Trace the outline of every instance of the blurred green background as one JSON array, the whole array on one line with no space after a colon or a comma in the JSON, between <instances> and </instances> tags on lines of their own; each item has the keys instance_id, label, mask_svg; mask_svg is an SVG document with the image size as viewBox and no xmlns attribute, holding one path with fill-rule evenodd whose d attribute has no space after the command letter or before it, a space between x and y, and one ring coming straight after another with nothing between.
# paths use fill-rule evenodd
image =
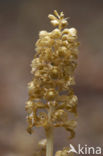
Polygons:
<instances>
[{"instance_id":1,"label":"blurred green background","mask_svg":"<svg viewBox=\"0 0 103 156\"><path fill-rule=\"evenodd\" d=\"M80 44L80 51L78 64L78 68L76 71L76 81L75 92L79 98L78 109L78 126L76 130L76 137L71 141L67 140L68 133L62 129L55 130L55 146L54 150L62 149L62 147L71 143L76 147L78 143L79 144L91 146L103 146L103 42L103 1L101 0L50 0L0 0L0 156L35 156L35 151L39 150L37 145L37 141L41 138L44 138L44 131L41 129L34 129L35 133L31 136L26 132L26 128L27 124L25 118L26 114L24 110L25 102L28 98L27 83L31 80L32 76L30 73L30 64L35 52L34 50L36 41L40 30L44 30L51 31L53 28L50 23L47 17L50 12L51 14L55 8L59 11L63 11L66 17L70 17L69 23L69 27L76 27L78 31L79 38Z\"/></svg>"}]
</instances>

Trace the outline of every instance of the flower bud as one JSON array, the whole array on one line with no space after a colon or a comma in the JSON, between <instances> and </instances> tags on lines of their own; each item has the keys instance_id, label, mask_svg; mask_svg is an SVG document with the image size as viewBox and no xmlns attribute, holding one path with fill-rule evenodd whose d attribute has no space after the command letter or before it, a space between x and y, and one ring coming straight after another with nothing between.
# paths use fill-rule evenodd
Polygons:
<instances>
[{"instance_id":1,"label":"flower bud","mask_svg":"<svg viewBox=\"0 0 103 156\"><path fill-rule=\"evenodd\" d=\"M62 34L68 34L69 33L69 29L67 28L65 28L62 32Z\"/></svg>"},{"instance_id":2,"label":"flower bud","mask_svg":"<svg viewBox=\"0 0 103 156\"><path fill-rule=\"evenodd\" d=\"M60 22L62 23L62 27L63 27L67 26L68 22L64 19Z\"/></svg>"},{"instance_id":3,"label":"flower bud","mask_svg":"<svg viewBox=\"0 0 103 156\"><path fill-rule=\"evenodd\" d=\"M59 21L55 20L51 20L51 24L54 26L58 26L59 25Z\"/></svg>"},{"instance_id":4,"label":"flower bud","mask_svg":"<svg viewBox=\"0 0 103 156\"><path fill-rule=\"evenodd\" d=\"M70 35L73 37L77 36L77 30L74 28L70 28L69 31Z\"/></svg>"},{"instance_id":5,"label":"flower bud","mask_svg":"<svg viewBox=\"0 0 103 156\"><path fill-rule=\"evenodd\" d=\"M39 36L41 38L42 38L48 35L48 32L44 30L42 31L40 31Z\"/></svg>"},{"instance_id":6,"label":"flower bud","mask_svg":"<svg viewBox=\"0 0 103 156\"><path fill-rule=\"evenodd\" d=\"M68 35L66 34L65 33L62 37L62 39L63 41L68 40Z\"/></svg>"},{"instance_id":7,"label":"flower bud","mask_svg":"<svg viewBox=\"0 0 103 156\"><path fill-rule=\"evenodd\" d=\"M59 48L58 51L59 56L61 57L65 56L67 52L67 48L64 46L63 46Z\"/></svg>"},{"instance_id":8,"label":"flower bud","mask_svg":"<svg viewBox=\"0 0 103 156\"><path fill-rule=\"evenodd\" d=\"M54 29L51 33L51 37L57 39L55 38L59 38L61 35L61 34L60 30L56 28L57 29Z\"/></svg>"},{"instance_id":9,"label":"flower bud","mask_svg":"<svg viewBox=\"0 0 103 156\"><path fill-rule=\"evenodd\" d=\"M57 19L54 15L50 14L49 13L48 18L51 20L56 20Z\"/></svg>"}]
</instances>

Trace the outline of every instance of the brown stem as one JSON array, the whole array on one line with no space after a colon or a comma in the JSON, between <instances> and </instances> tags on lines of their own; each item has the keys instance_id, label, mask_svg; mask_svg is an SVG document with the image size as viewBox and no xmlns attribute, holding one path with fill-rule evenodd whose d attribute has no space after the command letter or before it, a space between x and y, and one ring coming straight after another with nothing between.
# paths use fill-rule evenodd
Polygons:
<instances>
[{"instance_id":1,"label":"brown stem","mask_svg":"<svg viewBox=\"0 0 103 156\"><path fill-rule=\"evenodd\" d=\"M46 148L46 156L53 156L53 128L51 126L50 128L46 130L47 143Z\"/></svg>"},{"instance_id":2,"label":"brown stem","mask_svg":"<svg viewBox=\"0 0 103 156\"><path fill-rule=\"evenodd\" d=\"M51 118L53 110L53 106L50 105L48 113L48 118L49 126L46 130L45 128L47 140L46 151L46 156L53 156L53 128Z\"/></svg>"}]
</instances>

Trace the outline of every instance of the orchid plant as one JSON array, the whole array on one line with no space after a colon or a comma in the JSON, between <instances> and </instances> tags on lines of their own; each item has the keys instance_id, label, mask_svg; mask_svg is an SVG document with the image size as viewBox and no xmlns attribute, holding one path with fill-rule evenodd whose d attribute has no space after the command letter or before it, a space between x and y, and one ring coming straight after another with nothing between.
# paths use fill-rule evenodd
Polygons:
<instances>
[{"instance_id":1,"label":"orchid plant","mask_svg":"<svg viewBox=\"0 0 103 156\"><path fill-rule=\"evenodd\" d=\"M43 127L46 135L46 139L42 141L42 144L46 146L46 156L53 156L53 132L54 128L59 127L63 127L71 133L70 138L73 138L75 134L74 129L76 127L77 123L75 119L74 120L70 119L69 114L71 113L77 116L77 105L78 99L74 92L72 87L75 83L74 77L73 75L77 65L78 51L78 46L79 44L77 40L77 30L74 28L65 28L68 24L67 18L64 18L64 14L62 11L59 15L55 9L54 15L50 14L48 16L52 25L56 28L50 32L45 31L47 30L40 31L39 38L35 44L36 48L35 49L36 53L31 64L32 69L31 72L33 75L33 80L28 84L29 96L27 103L26 101L26 106L28 126L27 131L31 134L33 131L33 127ZM73 154L68 152L69 148L62 148L64 149L56 152L55 156L64 156L69 155Z\"/></svg>"}]
</instances>

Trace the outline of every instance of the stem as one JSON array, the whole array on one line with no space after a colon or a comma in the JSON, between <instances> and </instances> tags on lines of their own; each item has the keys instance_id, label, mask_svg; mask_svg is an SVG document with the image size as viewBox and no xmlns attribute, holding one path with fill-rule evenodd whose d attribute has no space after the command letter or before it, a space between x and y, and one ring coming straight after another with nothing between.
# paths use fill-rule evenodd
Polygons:
<instances>
[{"instance_id":1,"label":"stem","mask_svg":"<svg viewBox=\"0 0 103 156\"><path fill-rule=\"evenodd\" d=\"M51 127L47 130L46 131L47 140L46 151L46 156L53 156L53 128Z\"/></svg>"},{"instance_id":2,"label":"stem","mask_svg":"<svg viewBox=\"0 0 103 156\"><path fill-rule=\"evenodd\" d=\"M53 111L53 107L51 105L48 112L48 120L50 125L46 130L45 128L47 140L46 151L46 156L53 156L53 128L51 120L51 116Z\"/></svg>"}]
</instances>

